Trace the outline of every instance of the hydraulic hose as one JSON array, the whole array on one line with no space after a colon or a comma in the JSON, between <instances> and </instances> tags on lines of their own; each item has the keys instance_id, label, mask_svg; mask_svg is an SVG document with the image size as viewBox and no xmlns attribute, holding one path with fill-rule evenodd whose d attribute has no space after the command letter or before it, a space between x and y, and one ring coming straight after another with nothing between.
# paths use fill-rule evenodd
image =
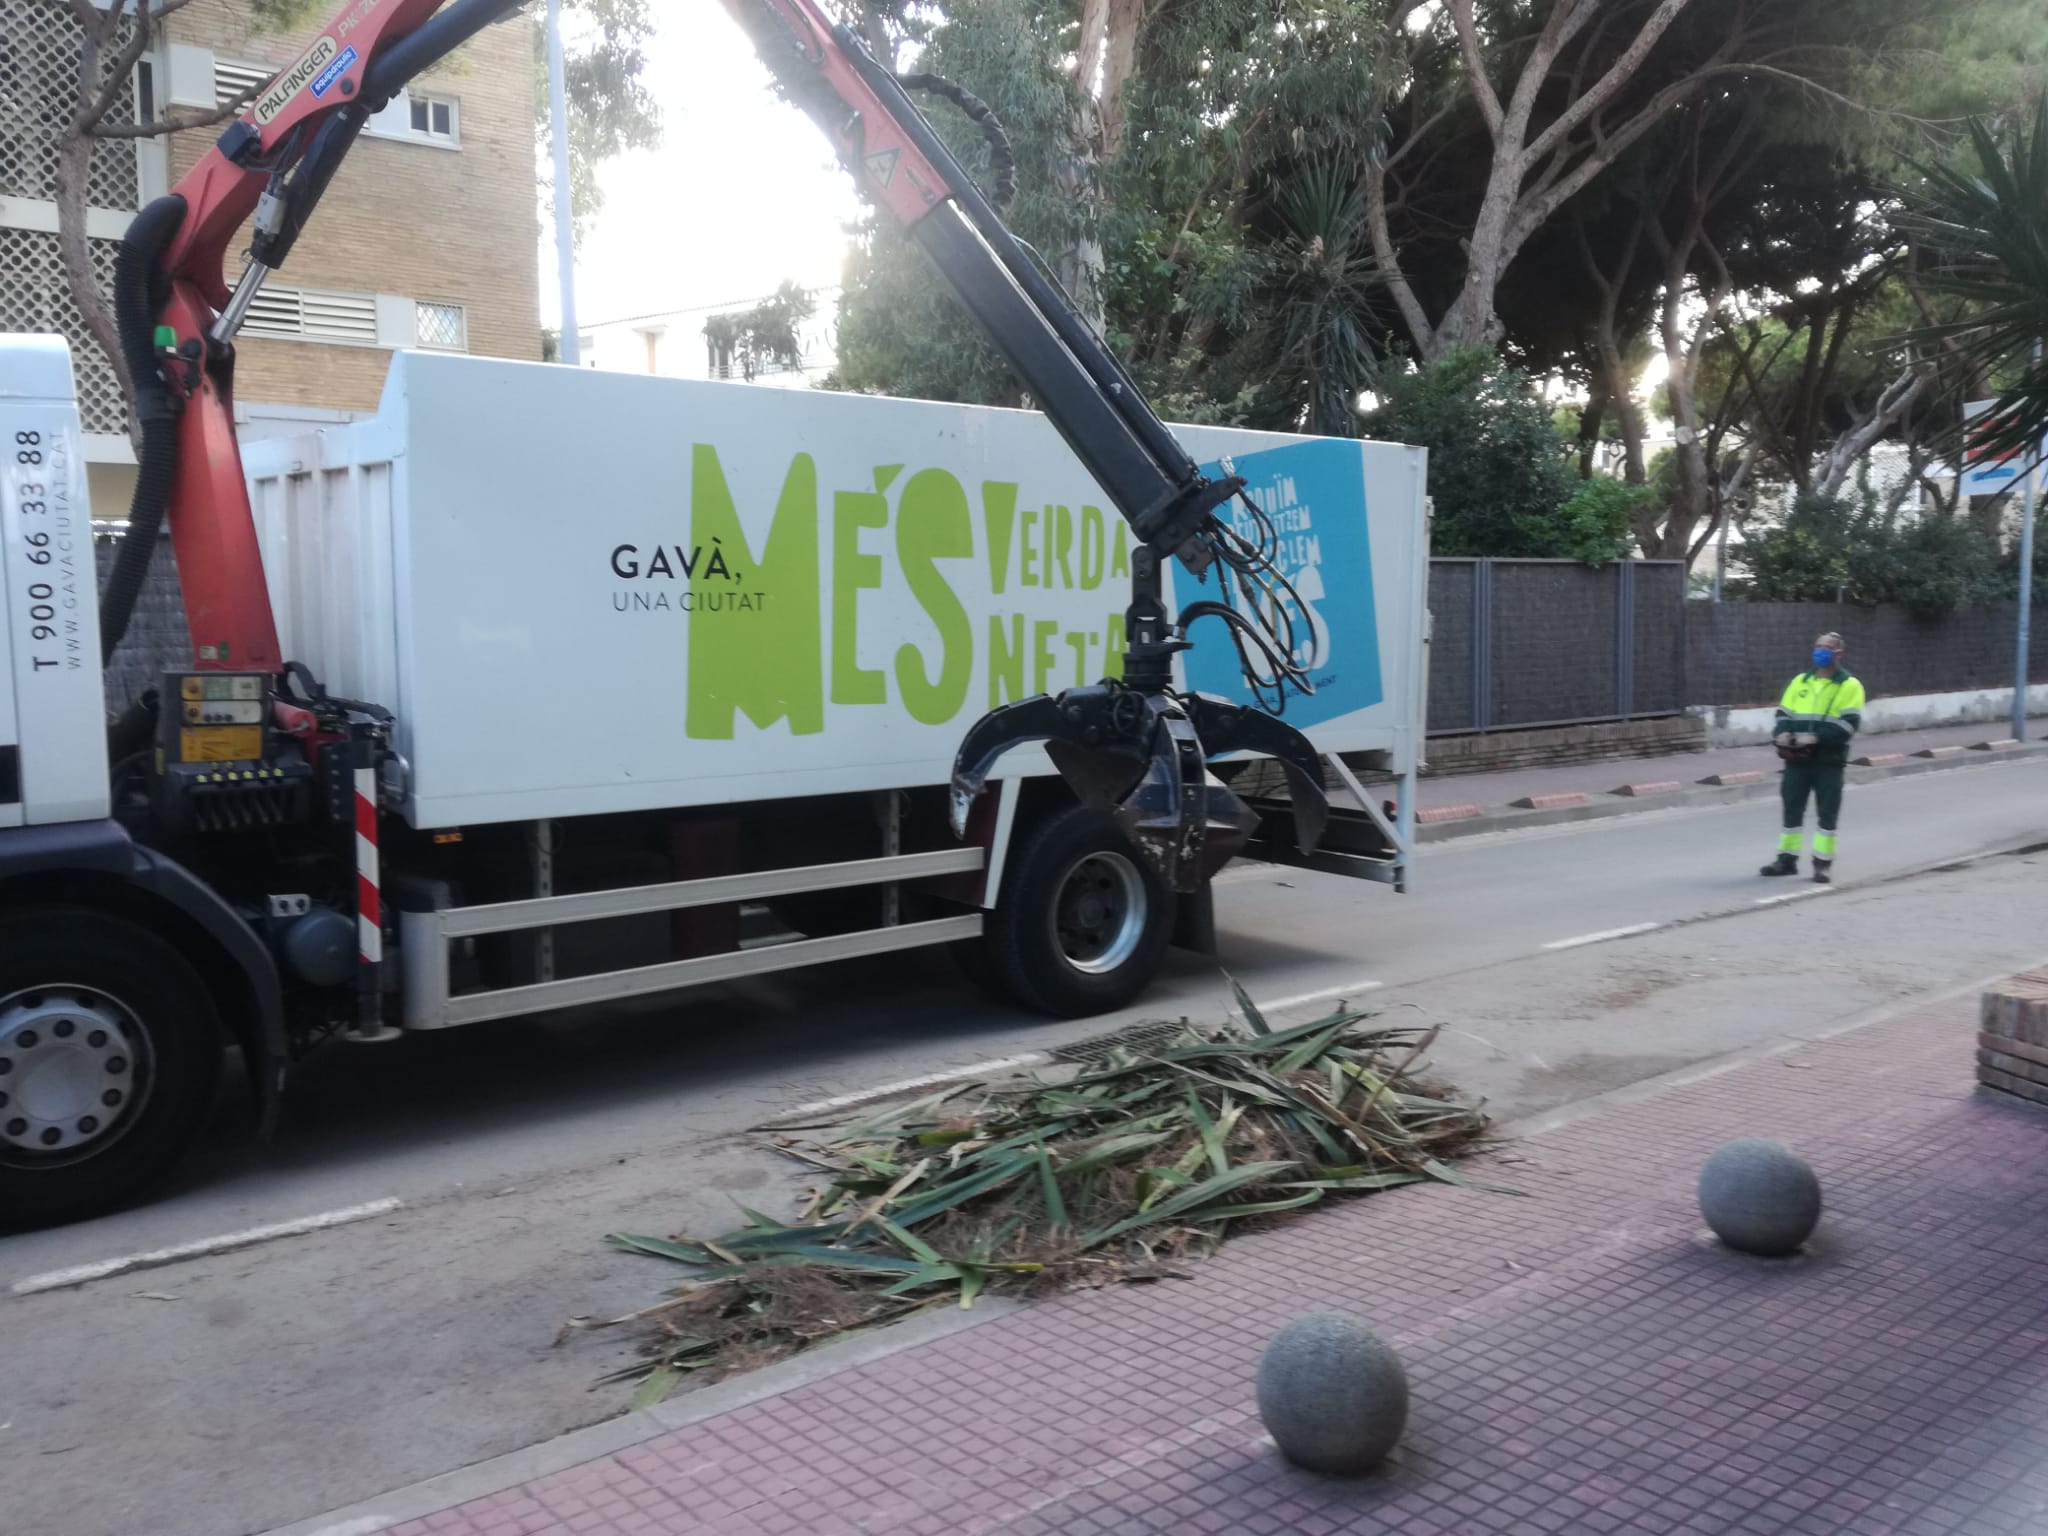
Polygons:
<instances>
[{"instance_id":1,"label":"hydraulic hose","mask_svg":"<svg viewBox=\"0 0 2048 1536\"><path fill-rule=\"evenodd\" d=\"M980 128L990 154L993 185L989 200L999 213L1007 211L1015 197L1017 186L1014 153L1006 131L993 109L980 99L956 84L930 72L897 77L905 89L936 95L951 101Z\"/></svg>"},{"instance_id":2,"label":"hydraulic hose","mask_svg":"<svg viewBox=\"0 0 2048 1536\"><path fill-rule=\"evenodd\" d=\"M134 408L141 434L137 480L127 526L99 602L103 665L111 659L128 628L158 542L178 463L177 423L182 403L161 372L155 341L156 306L151 294L162 252L181 225L188 209L184 197L169 194L144 207L130 224L117 255L114 289L116 320L122 351L134 392Z\"/></svg>"}]
</instances>

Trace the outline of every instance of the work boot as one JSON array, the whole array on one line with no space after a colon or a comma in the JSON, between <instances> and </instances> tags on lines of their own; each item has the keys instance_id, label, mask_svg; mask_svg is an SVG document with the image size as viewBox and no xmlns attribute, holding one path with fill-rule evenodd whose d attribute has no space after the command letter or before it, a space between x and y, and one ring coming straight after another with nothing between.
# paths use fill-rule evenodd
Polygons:
<instances>
[{"instance_id":1,"label":"work boot","mask_svg":"<svg viewBox=\"0 0 2048 1536\"><path fill-rule=\"evenodd\" d=\"M1791 853L1782 852L1777 855L1775 862L1762 867L1759 874L1768 877L1778 877L1795 875L1798 871L1798 857Z\"/></svg>"},{"instance_id":2,"label":"work boot","mask_svg":"<svg viewBox=\"0 0 2048 1536\"><path fill-rule=\"evenodd\" d=\"M1815 858L1813 862L1812 881L1817 884L1826 885L1831 883L1831 868L1832 860Z\"/></svg>"}]
</instances>

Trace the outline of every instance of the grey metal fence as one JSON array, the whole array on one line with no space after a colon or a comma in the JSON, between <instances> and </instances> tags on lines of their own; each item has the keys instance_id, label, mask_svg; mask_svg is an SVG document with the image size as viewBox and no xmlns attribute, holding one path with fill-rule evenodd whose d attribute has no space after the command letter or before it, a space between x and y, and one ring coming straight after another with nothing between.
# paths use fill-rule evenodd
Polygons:
<instances>
[{"instance_id":1,"label":"grey metal fence","mask_svg":"<svg viewBox=\"0 0 2048 1536\"><path fill-rule=\"evenodd\" d=\"M1594 568L1570 560L1438 559L1430 563L1432 631L1427 729L1433 736L1677 714L1685 709L1685 570L1682 561L1627 561Z\"/></svg>"},{"instance_id":2,"label":"grey metal fence","mask_svg":"<svg viewBox=\"0 0 2048 1536\"><path fill-rule=\"evenodd\" d=\"M1693 601L1687 604L1687 669L1692 705L1743 707L1775 704L1790 676L1804 665L1815 635L1832 630L1844 636L1847 664L1874 697L2011 688L2016 671L2017 609L2011 603L1958 609L1939 616L1920 615L1896 606L1860 608L1824 603L1712 603ZM2030 627L2030 683L2048 682L2048 635L2037 625Z\"/></svg>"}]
</instances>

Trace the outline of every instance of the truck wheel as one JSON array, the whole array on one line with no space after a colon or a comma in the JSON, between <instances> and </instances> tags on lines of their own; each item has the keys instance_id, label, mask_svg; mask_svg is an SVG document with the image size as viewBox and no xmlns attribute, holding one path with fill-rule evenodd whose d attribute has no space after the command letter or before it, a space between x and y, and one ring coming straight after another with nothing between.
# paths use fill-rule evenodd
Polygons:
<instances>
[{"instance_id":1,"label":"truck wheel","mask_svg":"<svg viewBox=\"0 0 2048 1536\"><path fill-rule=\"evenodd\" d=\"M0 917L0 1227L42 1226L96 1214L140 1194L171 1169L196 1139L212 1105L224 1060L219 1018L198 975L169 945L129 921L86 910L61 909Z\"/></svg>"},{"instance_id":2,"label":"truck wheel","mask_svg":"<svg viewBox=\"0 0 2048 1536\"><path fill-rule=\"evenodd\" d=\"M1171 935L1173 898L1107 813L1076 806L1055 813L1015 840L1000 902L989 915L982 940L988 973L1000 991L1023 1005L1057 1017L1081 1017L1119 1009L1134 1000L1153 980Z\"/></svg>"}]
</instances>

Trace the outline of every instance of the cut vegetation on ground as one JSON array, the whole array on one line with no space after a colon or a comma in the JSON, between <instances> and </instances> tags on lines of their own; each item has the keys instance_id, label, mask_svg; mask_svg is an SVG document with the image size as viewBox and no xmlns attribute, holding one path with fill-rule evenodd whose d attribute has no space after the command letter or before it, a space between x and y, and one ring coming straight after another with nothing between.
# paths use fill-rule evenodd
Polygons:
<instances>
[{"instance_id":1,"label":"cut vegetation on ground","mask_svg":"<svg viewBox=\"0 0 2048 1536\"><path fill-rule=\"evenodd\" d=\"M1287 1217L1323 1200L1421 1182L1471 1183L1450 1162L1480 1144L1487 1117L1422 1075L1433 1032L1377 1027L1369 1014L1349 1011L1276 1032L1239 993L1250 1032L1189 1028L1153 1049L1118 1049L1066 1081L1004 1086L970 1084L830 1126L768 1127L777 1148L825 1176L789 1222L741 1208L746 1224L714 1238L611 1235L613 1245L691 1267L674 1296L632 1316L590 1326L633 1325L647 1330L645 1358L613 1379L643 1378L636 1404L659 1401L690 1373L730 1374L937 1305L969 1306L984 1293L1023 1294L1176 1275L1245 1223Z\"/></svg>"}]
</instances>

